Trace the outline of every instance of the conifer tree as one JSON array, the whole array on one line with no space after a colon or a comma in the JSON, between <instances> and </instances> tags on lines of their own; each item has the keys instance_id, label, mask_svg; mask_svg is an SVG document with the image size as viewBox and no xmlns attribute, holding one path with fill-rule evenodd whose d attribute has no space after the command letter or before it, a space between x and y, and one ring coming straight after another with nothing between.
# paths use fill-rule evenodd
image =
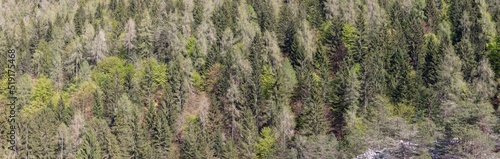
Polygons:
<instances>
[{"instance_id":1,"label":"conifer tree","mask_svg":"<svg viewBox=\"0 0 500 159\"><path fill-rule=\"evenodd\" d=\"M191 115L186 119L186 123L187 121L186 127L183 131L183 139L181 145L181 154L180 158L206 158L210 156L211 155L209 152L205 151L207 145L208 145L205 137L204 137L202 128L198 118L192 115Z\"/></svg>"},{"instance_id":2,"label":"conifer tree","mask_svg":"<svg viewBox=\"0 0 500 159\"><path fill-rule=\"evenodd\" d=\"M83 133L82 142L77 153L77 158L82 158L95 159L102 158L101 149L99 142L97 140L96 133L93 129L92 131L93 128L89 128Z\"/></svg>"},{"instance_id":3,"label":"conifer tree","mask_svg":"<svg viewBox=\"0 0 500 159\"><path fill-rule=\"evenodd\" d=\"M258 139L256 146L257 152L257 158L262 158L266 159L269 158L273 158L275 152L276 146L276 140L273 135L272 129L268 127L264 127L261 131L260 135L262 136Z\"/></svg>"},{"instance_id":4,"label":"conifer tree","mask_svg":"<svg viewBox=\"0 0 500 159\"><path fill-rule=\"evenodd\" d=\"M53 156L55 156L56 152L57 144L56 136L58 123L52 110L48 108L43 108L34 114L32 120L38 121L38 123L30 123L29 126L30 132L33 134L30 134L27 140L29 140L29 145L28 143L29 148L32 152L32 157L41 158L47 158Z\"/></svg>"},{"instance_id":5,"label":"conifer tree","mask_svg":"<svg viewBox=\"0 0 500 159\"><path fill-rule=\"evenodd\" d=\"M123 94L118 101L118 106L116 112L115 118L115 122L112 127L113 131L116 136L120 149L120 157L128 158L131 157L137 157L138 151L135 146L136 142L135 138L134 131L137 125L136 121L137 117L137 108L129 99L126 94Z\"/></svg>"},{"instance_id":6,"label":"conifer tree","mask_svg":"<svg viewBox=\"0 0 500 159\"><path fill-rule=\"evenodd\" d=\"M324 134L329 131L328 129L328 125L325 114L324 97L322 94L323 79L314 72L309 72L311 71L310 64L306 64L306 66L303 66L301 72L298 76L299 81L301 81L298 88L300 92L299 98L303 104L303 108L297 118L297 128L301 134L308 136L311 135L317 135Z\"/></svg>"},{"instance_id":7,"label":"conifer tree","mask_svg":"<svg viewBox=\"0 0 500 159\"><path fill-rule=\"evenodd\" d=\"M80 5L79 5L73 20L75 27L76 36L77 35L81 35L83 32L84 24L86 20L86 14L84 8L84 6Z\"/></svg>"},{"instance_id":8,"label":"conifer tree","mask_svg":"<svg viewBox=\"0 0 500 159\"><path fill-rule=\"evenodd\" d=\"M152 21L151 17L148 11L145 11L142 16L143 18L140 22L137 28L137 44L138 54L139 54L138 58L144 58L142 57L148 58L152 57L153 53L154 45Z\"/></svg>"},{"instance_id":9,"label":"conifer tree","mask_svg":"<svg viewBox=\"0 0 500 159\"><path fill-rule=\"evenodd\" d=\"M171 143L174 137L170 127L169 122L167 118L168 117L166 108L160 108L162 109L157 109L155 113L152 125L151 136L152 140L151 142L153 151L158 153L153 156L158 157L170 156L171 154L171 149L172 143Z\"/></svg>"}]
</instances>

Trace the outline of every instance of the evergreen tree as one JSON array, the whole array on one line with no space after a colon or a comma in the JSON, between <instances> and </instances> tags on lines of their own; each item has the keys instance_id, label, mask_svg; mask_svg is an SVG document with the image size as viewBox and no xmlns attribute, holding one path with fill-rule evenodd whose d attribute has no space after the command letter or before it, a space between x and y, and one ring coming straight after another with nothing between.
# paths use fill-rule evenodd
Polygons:
<instances>
[{"instance_id":1,"label":"evergreen tree","mask_svg":"<svg viewBox=\"0 0 500 159\"><path fill-rule=\"evenodd\" d=\"M278 25L277 29L278 33L279 45L281 49L281 52L286 55L292 53L292 48L296 31L296 22L294 13L291 8L291 4L287 3L284 3L280 9L280 13L278 19Z\"/></svg>"},{"instance_id":2,"label":"evergreen tree","mask_svg":"<svg viewBox=\"0 0 500 159\"><path fill-rule=\"evenodd\" d=\"M439 61L441 58L441 56L439 56L439 49L440 51L439 42L435 34L426 34L425 38L426 38L426 45L425 49L426 51L425 62L422 74L423 79L426 85L429 86L435 84L437 79L437 72Z\"/></svg>"},{"instance_id":3,"label":"evergreen tree","mask_svg":"<svg viewBox=\"0 0 500 159\"><path fill-rule=\"evenodd\" d=\"M424 13L427 19L427 22L429 26L432 30L435 30L437 26L437 23L441 18L439 14L439 10L435 0L430 0L426 1L426 6L424 10Z\"/></svg>"},{"instance_id":4,"label":"evergreen tree","mask_svg":"<svg viewBox=\"0 0 500 159\"><path fill-rule=\"evenodd\" d=\"M138 116L137 112L137 108L129 99L126 94L123 94L118 101L118 107L116 111L115 120L112 128L114 133L116 136L120 149L120 157L125 158L133 157L137 157L138 153L138 149L135 147L136 143L134 132L137 125L136 121Z\"/></svg>"},{"instance_id":5,"label":"evergreen tree","mask_svg":"<svg viewBox=\"0 0 500 159\"><path fill-rule=\"evenodd\" d=\"M73 20L75 27L75 28L76 35L80 35L84 32L83 31L84 24L86 20L86 14L85 12L84 7L85 6L79 5Z\"/></svg>"},{"instance_id":6,"label":"evergreen tree","mask_svg":"<svg viewBox=\"0 0 500 159\"><path fill-rule=\"evenodd\" d=\"M32 157L41 158L46 158L51 157L56 155L57 143L56 135L57 131L57 127L59 123L56 120L54 112L48 108L42 108L40 111L35 113L32 119L39 122L35 123L30 123L29 128L31 133L28 138L29 142L28 146L32 153L31 152Z\"/></svg>"},{"instance_id":7,"label":"evergreen tree","mask_svg":"<svg viewBox=\"0 0 500 159\"><path fill-rule=\"evenodd\" d=\"M191 115L187 117L186 122L187 122L186 127L183 131L183 139L181 145L181 154L180 158L206 158L210 156L209 152L206 151L206 147L208 144L205 137L204 138L203 131L201 125L201 124L198 118L193 116L194 115Z\"/></svg>"},{"instance_id":8,"label":"evergreen tree","mask_svg":"<svg viewBox=\"0 0 500 159\"><path fill-rule=\"evenodd\" d=\"M298 76L299 81L301 81L298 88L300 92L299 98L303 104L303 107L298 116L297 121L297 127L300 133L307 136L310 135L319 135L328 132L328 125L325 114L325 108L323 100L324 98L322 90L323 86L323 79L315 73L308 70L307 66L311 67L309 64L303 67Z\"/></svg>"},{"instance_id":9,"label":"evergreen tree","mask_svg":"<svg viewBox=\"0 0 500 159\"><path fill-rule=\"evenodd\" d=\"M495 77L500 77L500 61L500 37L497 37L494 42L489 43L487 47L488 49L488 57L491 64L491 66L495 74Z\"/></svg>"},{"instance_id":10,"label":"evergreen tree","mask_svg":"<svg viewBox=\"0 0 500 159\"><path fill-rule=\"evenodd\" d=\"M173 137L174 137L170 127L169 122L167 118L168 117L166 108L161 108L163 109L157 109L155 113L152 125L151 136L152 140L151 142L153 151L156 152L154 156L156 156L153 158L168 156L172 155L171 154L171 148Z\"/></svg>"},{"instance_id":11,"label":"evergreen tree","mask_svg":"<svg viewBox=\"0 0 500 159\"><path fill-rule=\"evenodd\" d=\"M151 17L148 11L145 11L143 16L142 14L143 19L140 22L137 28L137 47L139 55L138 59L139 58L144 58L142 57L148 58L152 57L154 47L153 30Z\"/></svg>"},{"instance_id":12,"label":"evergreen tree","mask_svg":"<svg viewBox=\"0 0 500 159\"><path fill-rule=\"evenodd\" d=\"M82 142L77 153L77 158L84 158L93 159L102 158L101 153L101 149L96 136L96 132L90 128L91 129L86 129L85 133L84 131Z\"/></svg>"},{"instance_id":13,"label":"evergreen tree","mask_svg":"<svg viewBox=\"0 0 500 159\"><path fill-rule=\"evenodd\" d=\"M257 153L257 158L262 158L266 159L269 158L273 158L275 152L276 146L276 140L273 135L273 130L268 127L264 127L261 131L261 136L258 140L256 145Z\"/></svg>"}]
</instances>

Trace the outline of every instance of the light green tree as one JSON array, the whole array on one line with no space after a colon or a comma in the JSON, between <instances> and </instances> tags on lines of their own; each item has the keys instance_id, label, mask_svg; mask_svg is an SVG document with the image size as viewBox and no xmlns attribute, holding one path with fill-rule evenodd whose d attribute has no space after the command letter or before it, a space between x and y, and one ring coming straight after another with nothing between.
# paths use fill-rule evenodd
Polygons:
<instances>
[{"instance_id":1,"label":"light green tree","mask_svg":"<svg viewBox=\"0 0 500 159\"><path fill-rule=\"evenodd\" d=\"M272 129L268 127L264 127L261 131L260 135L262 136L258 139L256 146L257 152L257 158L267 159L270 158L274 158L274 154L276 147L276 140L274 137Z\"/></svg>"}]
</instances>

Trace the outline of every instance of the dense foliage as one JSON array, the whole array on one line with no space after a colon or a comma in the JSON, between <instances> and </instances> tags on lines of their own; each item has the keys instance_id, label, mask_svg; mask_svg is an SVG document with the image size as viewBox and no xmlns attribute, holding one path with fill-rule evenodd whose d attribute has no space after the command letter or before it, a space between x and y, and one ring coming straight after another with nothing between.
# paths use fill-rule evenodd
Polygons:
<instances>
[{"instance_id":1,"label":"dense foliage","mask_svg":"<svg viewBox=\"0 0 500 159\"><path fill-rule=\"evenodd\" d=\"M0 135L0 158L267 158L437 158L499 158L500 124L498 106L500 102L500 2L496 0L212 0L71 0L65 1L43 0L0 0L0 68L8 68L6 49L16 49L17 85L16 152L8 149L7 135ZM10 127L8 120L7 75L2 71L0 101L0 134L7 134Z\"/></svg>"}]
</instances>

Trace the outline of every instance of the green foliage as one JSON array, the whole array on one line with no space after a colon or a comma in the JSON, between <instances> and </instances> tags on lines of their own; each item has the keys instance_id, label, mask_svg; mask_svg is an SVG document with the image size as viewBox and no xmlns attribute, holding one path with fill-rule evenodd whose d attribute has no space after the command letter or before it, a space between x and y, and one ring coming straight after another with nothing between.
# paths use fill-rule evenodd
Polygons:
<instances>
[{"instance_id":1,"label":"green foliage","mask_svg":"<svg viewBox=\"0 0 500 159\"><path fill-rule=\"evenodd\" d=\"M125 61L116 57L107 58L98 64L96 68L92 72L92 78L103 91L106 105L105 114L106 116L110 115L112 109L116 108L117 100L122 93L127 90L131 87L131 83L132 77L135 71L133 67L129 64L125 63Z\"/></svg>"},{"instance_id":2,"label":"green foliage","mask_svg":"<svg viewBox=\"0 0 500 159\"><path fill-rule=\"evenodd\" d=\"M236 9L239 8L235 5L237 5L237 1L229 0L225 0L220 7L221 8L216 9L212 17L212 21L213 21L216 28L215 28L217 32L218 37L222 37L222 33L228 28L233 29L234 26L235 28L235 23L237 15L236 13L237 13Z\"/></svg>"},{"instance_id":3,"label":"green foliage","mask_svg":"<svg viewBox=\"0 0 500 159\"><path fill-rule=\"evenodd\" d=\"M191 84L201 90L204 90L203 83L204 85L204 79L195 69L191 75Z\"/></svg>"},{"instance_id":4,"label":"green foliage","mask_svg":"<svg viewBox=\"0 0 500 159\"><path fill-rule=\"evenodd\" d=\"M198 46L197 41L198 40L194 37L190 37L187 42L186 47L186 57L190 57L193 62L193 66L198 70L201 70L205 65L206 62L205 59L204 55L201 53L200 46Z\"/></svg>"},{"instance_id":5,"label":"green foliage","mask_svg":"<svg viewBox=\"0 0 500 159\"><path fill-rule=\"evenodd\" d=\"M284 84L287 88L287 92L290 93L291 93L297 84L298 83L295 70L294 70L292 65L289 59L287 58L286 58L283 63L283 64L282 68L285 75L285 82Z\"/></svg>"},{"instance_id":6,"label":"green foliage","mask_svg":"<svg viewBox=\"0 0 500 159\"><path fill-rule=\"evenodd\" d=\"M265 30L274 31L276 19L274 13L274 8L269 3L269 1L263 1L253 0L249 3L253 6L253 10L257 13L258 22L261 28L261 30Z\"/></svg>"},{"instance_id":7,"label":"green foliage","mask_svg":"<svg viewBox=\"0 0 500 159\"><path fill-rule=\"evenodd\" d=\"M80 5L77 10L73 20L75 25L75 30L77 35L81 35L83 32L83 26L86 20L86 14L83 6Z\"/></svg>"},{"instance_id":8,"label":"green foliage","mask_svg":"<svg viewBox=\"0 0 500 159\"><path fill-rule=\"evenodd\" d=\"M352 25L348 23L344 25L342 29L342 37L341 39L344 44L347 48L353 48L355 44L357 38L359 37L357 29L353 26L350 26Z\"/></svg>"},{"instance_id":9,"label":"green foliage","mask_svg":"<svg viewBox=\"0 0 500 159\"><path fill-rule=\"evenodd\" d=\"M31 104L31 99L33 86L32 83L32 78L27 74L22 74L18 79L16 87L17 87L18 107L22 109L23 107L28 106ZM6 88L8 86L4 85L6 86L2 88ZM7 81L7 78L3 78L6 79ZM3 91L2 94L3 96Z\"/></svg>"},{"instance_id":10,"label":"green foliage","mask_svg":"<svg viewBox=\"0 0 500 159\"><path fill-rule=\"evenodd\" d=\"M257 158L262 158L264 159L273 158L275 151L276 145L276 140L274 137L272 129L268 127L264 127L261 131L261 136L258 140L256 144L257 153Z\"/></svg>"},{"instance_id":11,"label":"green foliage","mask_svg":"<svg viewBox=\"0 0 500 159\"><path fill-rule=\"evenodd\" d=\"M203 0L194 0L194 4L193 13L194 22L193 27L196 28L201 24L204 19L204 12L205 14Z\"/></svg>"},{"instance_id":12,"label":"green foliage","mask_svg":"<svg viewBox=\"0 0 500 159\"><path fill-rule=\"evenodd\" d=\"M46 108L47 105L49 100L55 93L52 82L47 78L42 76L41 78L37 79L34 85L32 92L30 105L24 108L23 110L23 114L25 115L29 115L34 113L44 108Z\"/></svg>"},{"instance_id":13,"label":"green foliage","mask_svg":"<svg viewBox=\"0 0 500 159\"><path fill-rule=\"evenodd\" d=\"M95 1L82 0L68 3L48 3L44 1L0 1L0 47L2 59L8 59L7 49L16 49L15 61L0 60L0 106L0 134L9 133L9 85L15 81L16 111L16 151L9 151L6 146L0 148L1 158L356 158L500 158L499 154L494 153L499 134L497 109L499 104L498 79L500 75L500 38L496 36L500 25L499 4L494 0L461 1L443 0L370 0L364 1L342 0L200 0L131 1L123 0ZM1 135L0 144L8 145L7 136ZM9 68L18 73L12 78L8 78ZM380 152L375 156L367 156L370 151Z\"/></svg>"},{"instance_id":14,"label":"green foliage","mask_svg":"<svg viewBox=\"0 0 500 159\"><path fill-rule=\"evenodd\" d=\"M102 154L100 146L97 140L96 133L90 129L87 129L84 133L82 142L78 150L76 159L77 158L86 159L98 159L103 157L99 156Z\"/></svg>"},{"instance_id":15,"label":"green foliage","mask_svg":"<svg viewBox=\"0 0 500 159\"><path fill-rule=\"evenodd\" d=\"M194 37L190 37L187 42L186 46L187 56L192 57L196 56L197 52L198 52L198 48L196 46L196 38Z\"/></svg>"},{"instance_id":16,"label":"green foliage","mask_svg":"<svg viewBox=\"0 0 500 159\"><path fill-rule=\"evenodd\" d=\"M19 123L27 125L27 132L30 132L30 134L24 134L28 136L26 140L30 142L30 146L32 146L31 152L29 155L39 158L47 158L56 155L56 151L57 143L56 135L58 123L52 110L46 107L44 108L40 108L38 111L31 114L29 114L33 116L27 116ZM32 121L27 122L31 119ZM36 121L38 122L31 122Z\"/></svg>"},{"instance_id":17,"label":"green foliage","mask_svg":"<svg viewBox=\"0 0 500 159\"><path fill-rule=\"evenodd\" d=\"M118 107L115 116L115 122L112 127L113 131L116 135L120 150L120 157L125 158L133 157L138 155L138 150L136 146L137 142L136 137L137 129L137 125L138 115L137 108L129 99L125 93L118 99Z\"/></svg>"},{"instance_id":18,"label":"green foliage","mask_svg":"<svg viewBox=\"0 0 500 159\"><path fill-rule=\"evenodd\" d=\"M184 134L184 137L181 146L181 153L182 151L180 158L203 158L208 156L206 149L207 143L204 136L203 136L199 119L192 115L191 115L187 117L186 122L186 128L185 126L183 130Z\"/></svg>"},{"instance_id":19,"label":"green foliage","mask_svg":"<svg viewBox=\"0 0 500 159\"><path fill-rule=\"evenodd\" d=\"M440 51L439 44L439 42L435 34L426 34L425 37L425 47L426 53L425 58L425 62L422 74L423 78L425 82L426 83L431 85L436 83L437 73L438 66L440 57L438 52Z\"/></svg>"},{"instance_id":20,"label":"green foliage","mask_svg":"<svg viewBox=\"0 0 500 159\"><path fill-rule=\"evenodd\" d=\"M325 110L326 109L324 99L325 97L323 93L324 87L324 80L314 72L305 71L308 69L302 68L301 73L299 75L300 82L298 88L302 91L298 95L303 103L303 107L298 115L297 119L297 128L301 134L306 136L313 135L322 135L329 131L328 120L326 119Z\"/></svg>"},{"instance_id":21,"label":"green foliage","mask_svg":"<svg viewBox=\"0 0 500 159\"><path fill-rule=\"evenodd\" d=\"M167 120L168 114L162 109L157 109L156 111L152 112L153 114L153 119L150 130L151 132L151 141L153 152L157 152L153 155L157 157L170 156L171 154L172 140L174 136L171 130L168 119Z\"/></svg>"},{"instance_id":22,"label":"green foliage","mask_svg":"<svg viewBox=\"0 0 500 159\"><path fill-rule=\"evenodd\" d=\"M356 28L347 23L344 26L342 29L342 35L341 40L344 45L349 51L348 56L347 58L352 61L352 60L356 60L356 61L360 60L360 51L359 53L357 49L358 37L359 39L358 33Z\"/></svg>"},{"instance_id":23,"label":"green foliage","mask_svg":"<svg viewBox=\"0 0 500 159\"><path fill-rule=\"evenodd\" d=\"M164 89L166 89L168 85L167 81L168 79L166 73L167 69L165 64L158 63L155 59L151 58L140 60L140 66L135 73L133 80L138 84L135 87L139 93L141 101L146 105L150 105L154 99L156 95L162 93Z\"/></svg>"},{"instance_id":24,"label":"green foliage","mask_svg":"<svg viewBox=\"0 0 500 159\"><path fill-rule=\"evenodd\" d=\"M388 87L390 91L391 96L394 102L400 102L403 100L409 100L412 98L409 98L411 93L410 90L410 75L412 71L409 61L410 61L410 58L405 53L400 50L397 50L392 56L391 54L389 68L387 69L390 76L388 77L389 83Z\"/></svg>"},{"instance_id":25,"label":"green foliage","mask_svg":"<svg viewBox=\"0 0 500 159\"><path fill-rule=\"evenodd\" d=\"M489 54L488 57L492 68L495 73L495 77L500 77L500 37L497 37L495 41L491 43L490 42L487 46Z\"/></svg>"},{"instance_id":26,"label":"green foliage","mask_svg":"<svg viewBox=\"0 0 500 159\"><path fill-rule=\"evenodd\" d=\"M149 12L144 12L142 16L143 18L138 25L137 32L137 44L138 42L137 48L139 56L139 58L150 58L153 54L154 45L153 36L153 31L152 20L150 15Z\"/></svg>"},{"instance_id":27,"label":"green foliage","mask_svg":"<svg viewBox=\"0 0 500 159\"><path fill-rule=\"evenodd\" d=\"M270 92L274 86L276 80L274 76L271 72L270 67L269 65L265 65L263 68L262 74L260 76L260 86L262 91L265 96L268 96Z\"/></svg>"}]
</instances>

